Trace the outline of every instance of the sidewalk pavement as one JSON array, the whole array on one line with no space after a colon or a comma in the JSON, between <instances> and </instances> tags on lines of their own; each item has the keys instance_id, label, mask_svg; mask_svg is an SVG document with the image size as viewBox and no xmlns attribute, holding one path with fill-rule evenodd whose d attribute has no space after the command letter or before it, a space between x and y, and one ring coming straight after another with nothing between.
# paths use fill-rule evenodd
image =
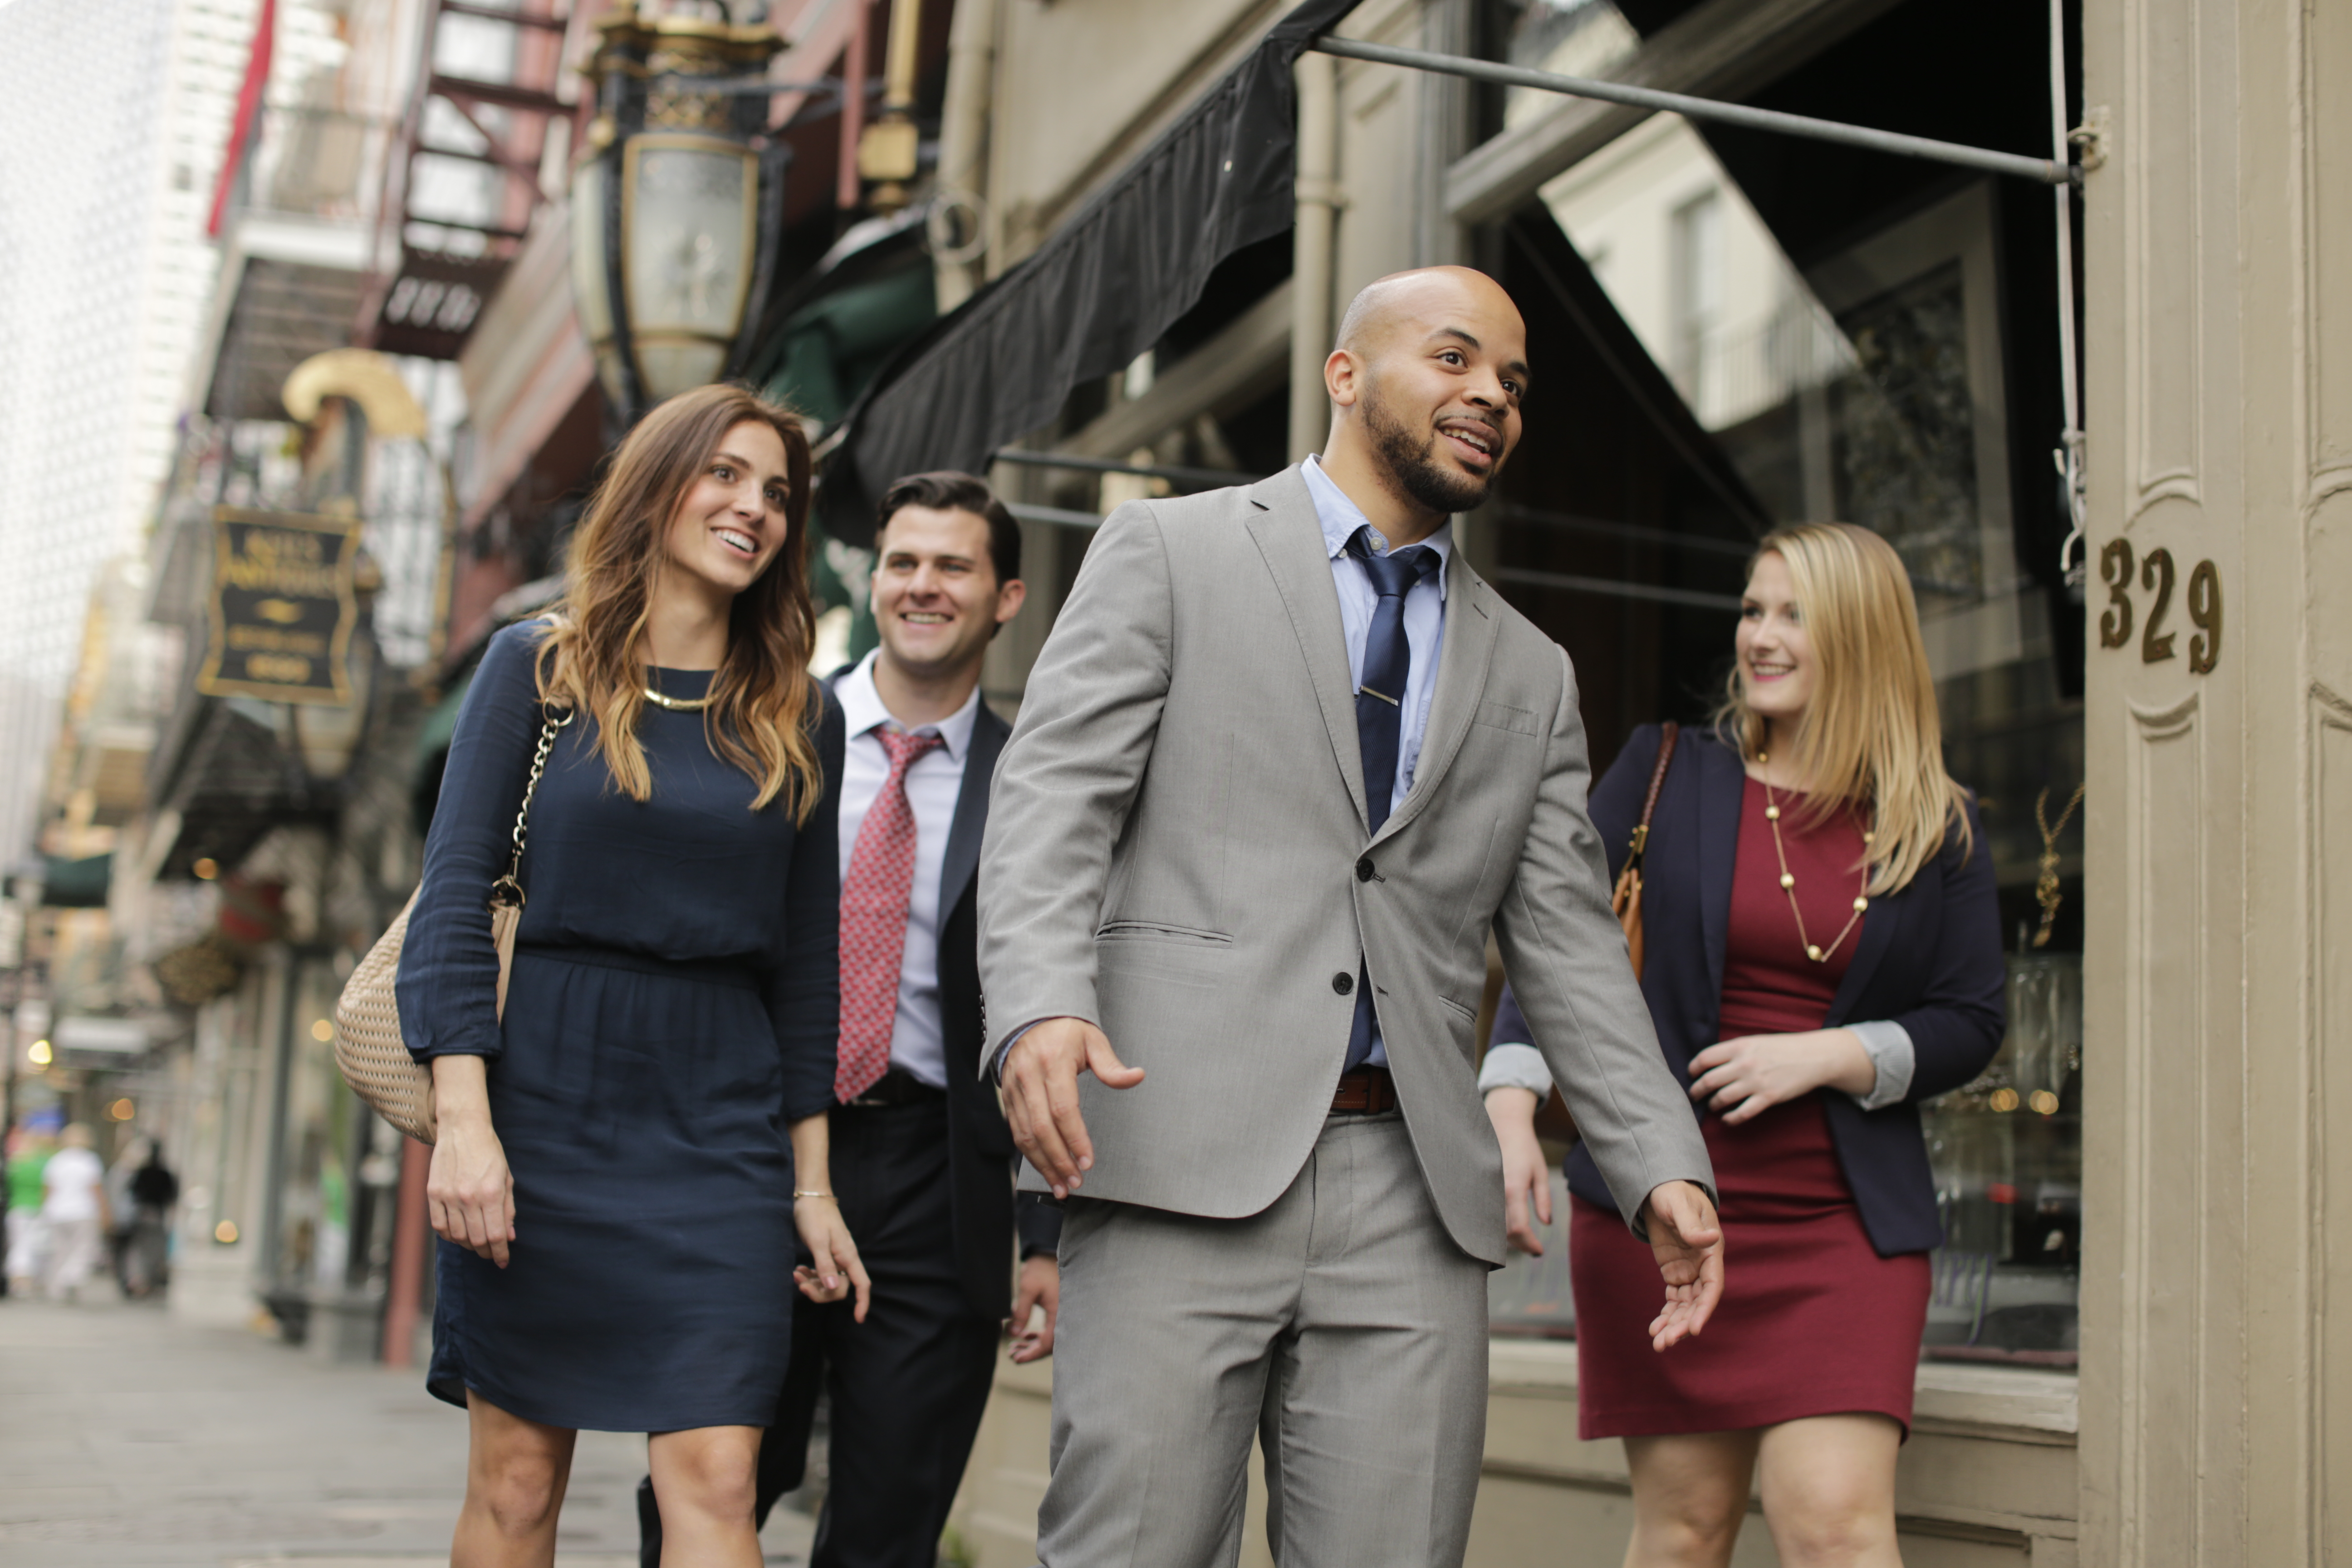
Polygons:
<instances>
[{"instance_id":1,"label":"sidewalk pavement","mask_svg":"<svg viewBox=\"0 0 2352 1568\"><path fill-rule=\"evenodd\" d=\"M172 1321L160 1304L51 1305L12 1297L0 1300L0 1568L424 1568L446 1563L450 1533L463 1493L467 1426L462 1413L428 1396L417 1371L336 1363L249 1332L196 1328ZM559 1536L557 1568L635 1568L636 1535L634 1490L646 1465L642 1436L582 1433ZM779 1508L763 1537L770 1564L804 1563L813 1521Z\"/></svg>"}]
</instances>

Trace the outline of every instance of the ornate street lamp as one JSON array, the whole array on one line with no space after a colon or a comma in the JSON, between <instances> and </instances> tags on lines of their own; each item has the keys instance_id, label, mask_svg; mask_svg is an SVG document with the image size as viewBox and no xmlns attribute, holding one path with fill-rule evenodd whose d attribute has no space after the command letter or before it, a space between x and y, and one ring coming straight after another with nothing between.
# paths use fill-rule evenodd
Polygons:
<instances>
[{"instance_id":1,"label":"ornate street lamp","mask_svg":"<svg viewBox=\"0 0 2352 1568\"><path fill-rule=\"evenodd\" d=\"M740 367L749 352L774 264L788 149L763 134L769 93L761 73L783 43L771 27L644 15L636 5L625 5L597 24L601 40L585 72L597 89L599 109L572 184L572 244L577 306L606 393L625 427L667 396L723 378Z\"/></svg>"}]
</instances>

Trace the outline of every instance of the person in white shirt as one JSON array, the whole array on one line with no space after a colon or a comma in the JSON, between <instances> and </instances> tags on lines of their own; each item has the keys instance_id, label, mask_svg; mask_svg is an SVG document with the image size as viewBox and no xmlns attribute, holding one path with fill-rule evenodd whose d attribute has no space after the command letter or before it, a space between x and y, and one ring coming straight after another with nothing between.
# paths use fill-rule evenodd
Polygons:
<instances>
[{"instance_id":1,"label":"person in white shirt","mask_svg":"<svg viewBox=\"0 0 2352 1568\"><path fill-rule=\"evenodd\" d=\"M108 1212L102 1187L106 1170L93 1149L89 1127L77 1122L64 1128L59 1149L42 1172L45 1192L42 1217L49 1246L43 1286L51 1300L79 1300L81 1289L103 1261Z\"/></svg>"},{"instance_id":2,"label":"person in white shirt","mask_svg":"<svg viewBox=\"0 0 2352 1568\"><path fill-rule=\"evenodd\" d=\"M934 472L895 481L880 507L871 599L881 646L830 679L847 723L838 819L842 879L841 1035L831 1132L832 1180L874 1284L866 1320L825 1307L795 1307L791 1368L759 1461L758 1517L802 1482L819 1391L830 1390L829 1483L811 1555L812 1568L929 1568L992 1386L994 1356L1009 1315L1016 1362L1050 1355L1057 1301L1059 1209L1024 1198L1015 1209L1015 1150L993 1090L978 1071L982 1026L977 962L977 866L995 763L1010 728L984 705L978 687L989 640L1023 605L1019 524L977 477ZM660 1523L641 1488L642 1562L658 1563Z\"/></svg>"}]
</instances>

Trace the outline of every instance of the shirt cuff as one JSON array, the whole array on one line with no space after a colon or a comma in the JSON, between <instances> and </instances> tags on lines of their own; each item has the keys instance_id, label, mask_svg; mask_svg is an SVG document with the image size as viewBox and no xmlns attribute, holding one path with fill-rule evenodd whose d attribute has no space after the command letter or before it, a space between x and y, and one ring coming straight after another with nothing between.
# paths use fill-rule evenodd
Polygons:
<instances>
[{"instance_id":1,"label":"shirt cuff","mask_svg":"<svg viewBox=\"0 0 2352 1568\"><path fill-rule=\"evenodd\" d=\"M1851 1096L1864 1110L1874 1110L1903 1101L1909 1092L1916 1068L1915 1046L1906 1028L1893 1021L1874 1021L1844 1025L1861 1042L1875 1068L1874 1083L1868 1093Z\"/></svg>"},{"instance_id":2,"label":"shirt cuff","mask_svg":"<svg viewBox=\"0 0 2352 1568\"><path fill-rule=\"evenodd\" d=\"M1042 1018L1029 1021L1011 1032L991 1058L986 1068L988 1079L993 1084L1001 1088L1003 1065L1010 1049L1020 1038L1039 1024L1048 1020Z\"/></svg>"},{"instance_id":3,"label":"shirt cuff","mask_svg":"<svg viewBox=\"0 0 2352 1568\"><path fill-rule=\"evenodd\" d=\"M1063 1217L1062 1206L1048 1194L1025 1192L1015 1194L1015 1226L1021 1259L1024 1261L1034 1257L1056 1255Z\"/></svg>"},{"instance_id":4,"label":"shirt cuff","mask_svg":"<svg viewBox=\"0 0 2352 1568\"><path fill-rule=\"evenodd\" d=\"M1503 1043L1491 1046L1480 1068L1477 1087L1482 1096L1487 1091L1503 1086L1528 1089L1541 1099L1549 1097L1554 1087L1552 1077L1539 1052L1532 1045L1522 1043Z\"/></svg>"}]
</instances>

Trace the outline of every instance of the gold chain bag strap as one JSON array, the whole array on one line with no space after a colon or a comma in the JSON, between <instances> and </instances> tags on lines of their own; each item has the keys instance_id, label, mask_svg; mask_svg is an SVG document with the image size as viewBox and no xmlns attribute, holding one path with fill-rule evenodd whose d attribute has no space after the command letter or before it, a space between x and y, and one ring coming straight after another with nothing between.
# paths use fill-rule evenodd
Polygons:
<instances>
[{"instance_id":1,"label":"gold chain bag strap","mask_svg":"<svg viewBox=\"0 0 2352 1568\"><path fill-rule=\"evenodd\" d=\"M400 1131L428 1145L436 1141L433 1082L429 1067L414 1060L402 1037L394 990L399 963L416 895L413 893L400 912L352 973L336 1008L336 1057L338 1067L354 1092ZM488 897L492 935L498 956L497 1011L502 1020L516 934L525 898L519 878L530 808L559 731L572 721L572 710L547 718L541 733L512 833L512 855L507 872L493 882Z\"/></svg>"},{"instance_id":2,"label":"gold chain bag strap","mask_svg":"<svg viewBox=\"0 0 2352 1568\"><path fill-rule=\"evenodd\" d=\"M1643 974L1644 942L1642 906L1642 868L1653 816L1678 739L1679 724L1669 721L1662 726L1662 742L1637 826L1632 834L1631 851L1612 892L1612 907L1625 934L1632 964L1637 980Z\"/></svg>"}]
</instances>

